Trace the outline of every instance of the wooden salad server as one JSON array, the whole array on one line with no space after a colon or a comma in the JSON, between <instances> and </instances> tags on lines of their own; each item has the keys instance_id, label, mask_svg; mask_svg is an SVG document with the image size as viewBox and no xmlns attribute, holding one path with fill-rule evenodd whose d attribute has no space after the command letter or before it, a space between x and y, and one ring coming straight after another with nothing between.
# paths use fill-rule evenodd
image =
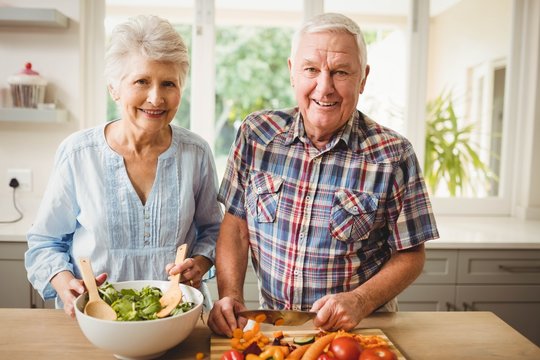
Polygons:
<instances>
[{"instance_id":1,"label":"wooden salad server","mask_svg":"<svg viewBox=\"0 0 540 360\"><path fill-rule=\"evenodd\" d=\"M181 302L182 296L182 292L179 285L179 282L181 274L171 276L169 289L161 296L160 301L162 308L157 314L157 318L162 318L168 316L175 307ZM179 264L185 259L187 251L187 244L183 244L178 247L176 255L175 264Z\"/></svg>"}]
</instances>

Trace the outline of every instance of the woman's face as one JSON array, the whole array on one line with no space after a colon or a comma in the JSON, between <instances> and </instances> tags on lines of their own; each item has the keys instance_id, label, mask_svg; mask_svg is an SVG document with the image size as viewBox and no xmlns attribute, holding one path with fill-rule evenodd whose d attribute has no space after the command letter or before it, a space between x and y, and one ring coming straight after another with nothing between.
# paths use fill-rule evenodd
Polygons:
<instances>
[{"instance_id":1,"label":"woman's face","mask_svg":"<svg viewBox=\"0 0 540 360\"><path fill-rule=\"evenodd\" d=\"M173 119L181 102L182 91L179 84L180 68L173 63L151 60L141 55L131 55L127 64L118 89L111 89L111 93L120 104L123 119L146 131L160 130L167 126Z\"/></svg>"}]
</instances>

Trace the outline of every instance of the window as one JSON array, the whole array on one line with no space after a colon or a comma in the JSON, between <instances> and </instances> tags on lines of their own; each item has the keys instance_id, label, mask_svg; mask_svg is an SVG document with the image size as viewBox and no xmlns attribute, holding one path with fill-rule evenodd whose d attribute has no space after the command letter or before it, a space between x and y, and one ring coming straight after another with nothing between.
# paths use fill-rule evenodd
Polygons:
<instances>
[{"instance_id":1,"label":"window","mask_svg":"<svg viewBox=\"0 0 540 360\"><path fill-rule=\"evenodd\" d=\"M355 0L275 0L271 2L257 2L246 0L162 0L156 1L106 0L107 24L132 14L153 13L167 18L175 24L189 44L192 57L190 75L177 122L200 134L212 145L220 174L239 122L252 110L292 106L294 102L290 88L286 60L289 54L289 38L306 15L323 11L344 13L358 22L364 33L368 47L368 59L371 69L365 92L360 98L359 109L384 125L394 129L411 139L423 167L437 214L509 214L511 210L509 159L508 152L510 141L504 106L507 95L512 21L512 0L397 0L387 1ZM456 119L447 119L449 114L454 114Z\"/></svg>"}]
</instances>

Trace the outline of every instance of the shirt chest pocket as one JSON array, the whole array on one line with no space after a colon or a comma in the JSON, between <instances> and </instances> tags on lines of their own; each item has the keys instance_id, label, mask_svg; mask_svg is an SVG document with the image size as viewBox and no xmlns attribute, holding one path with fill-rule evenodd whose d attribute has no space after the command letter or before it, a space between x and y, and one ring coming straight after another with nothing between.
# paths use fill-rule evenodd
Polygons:
<instances>
[{"instance_id":1,"label":"shirt chest pocket","mask_svg":"<svg viewBox=\"0 0 540 360\"><path fill-rule=\"evenodd\" d=\"M331 236L339 241L352 242L362 240L368 238L375 221L378 204L378 198L373 194L362 192L357 192L343 189L335 192L331 210L330 229Z\"/></svg>"},{"instance_id":2,"label":"shirt chest pocket","mask_svg":"<svg viewBox=\"0 0 540 360\"><path fill-rule=\"evenodd\" d=\"M267 173L260 172L254 174L252 177L252 188L254 196L254 209L256 213L257 221L260 223L274 222L278 205L279 196L283 180L281 177Z\"/></svg>"}]
</instances>

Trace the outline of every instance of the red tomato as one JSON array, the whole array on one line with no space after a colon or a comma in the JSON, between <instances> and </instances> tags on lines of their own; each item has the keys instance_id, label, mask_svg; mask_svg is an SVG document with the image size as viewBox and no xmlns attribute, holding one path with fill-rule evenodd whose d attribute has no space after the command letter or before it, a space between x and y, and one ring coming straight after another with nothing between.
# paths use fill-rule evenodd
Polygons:
<instances>
[{"instance_id":1,"label":"red tomato","mask_svg":"<svg viewBox=\"0 0 540 360\"><path fill-rule=\"evenodd\" d=\"M342 337L338 337L333 340L330 345L329 351L333 353L335 360L358 360L361 352L362 352L362 347L358 341L351 337L344 336Z\"/></svg>"},{"instance_id":2,"label":"red tomato","mask_svg":"<svg viewBox=\"0 0 540 360\"><path fill-rule=\"evenodd\" d=\"M237 350L232 349L224 352L221 358L221 360L244 360L244 355L240 352Z\"/></svg>"},{"instance_id":3,"label":"red tomato","mask_svg":"<svg viewBox=\"0 0 540 360\"><path fill-rule=\"evenodd\" d=\"M326 353L322 353L324 354L319 355L317 359L318 360L333 360L335 359Z\"/></svg>"},{"instance_id":4,"label":"red tomato","mask_svg":"<svg viewBox=\"0 0 540 360\"><path fill-rule=\"evenodd\" d=\"M397 360L396 354L387 347L383 346L365 349L364 349L361 354L358 360Z\"/></svg>"}]
</instances>

